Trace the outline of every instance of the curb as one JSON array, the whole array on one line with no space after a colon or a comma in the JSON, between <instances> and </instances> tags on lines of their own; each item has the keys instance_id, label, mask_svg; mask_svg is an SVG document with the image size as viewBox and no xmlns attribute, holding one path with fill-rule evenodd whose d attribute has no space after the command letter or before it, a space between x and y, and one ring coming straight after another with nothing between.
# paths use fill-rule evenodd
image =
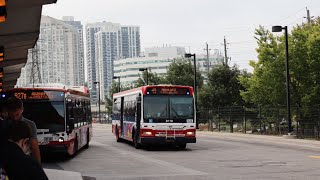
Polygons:
<instances>
[{"instance_id":1,"label":"curb","mask_svg":"<svg viewBox=\"0 0 320 180\"><path fill-rule=\"evenodd\" d=\"M251 141L255 142L259 141L260 142L262 141L274 144L293 145L297 146L301 146L311 148L309 147L320 149L320 141L312 140L300 139L296 139L295 136L290 136L286 135L282 136L270 136L266 135L246 134L231 133L221 132L217 132L201 131L197 131L197 135L202 136L208 136L221 138L228 139L235 138L239 140Z\"/></svg>"},{"instance_id":2,"label":"curb","mask_svg":"<svg viewBox=\"0 0 320 180\"><path fill-rule=\"evenodd\" d=\"M53 180L83 180L81 173L77 172L69 171L60 170L52 169L48 169L44 168L44 170L48 178L48 179Z\"/></svg>"}]
</instances>

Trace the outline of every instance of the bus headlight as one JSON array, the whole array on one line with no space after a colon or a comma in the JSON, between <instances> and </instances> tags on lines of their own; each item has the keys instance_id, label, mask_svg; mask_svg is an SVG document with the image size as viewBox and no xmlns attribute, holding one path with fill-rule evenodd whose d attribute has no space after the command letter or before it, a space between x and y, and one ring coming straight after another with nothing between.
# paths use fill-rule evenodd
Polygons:
<instances>
[{"instance_id":1,"label":"bus headlight","mask_svg":"<svg viewBox=\"0 0 320 180\"><path fill-rule=\"evenodd\" d=\"M57 140L60 142L64 142L64 139L65 138L61 137Z\"/></svg>"},{"instance_id":2,"label":"bus headlight","mask_svg":"<svg viewBox=\"0 0 320 180\"><path fill-rule=\"evenodd\" d=\"M152 132L150 132L146 131L148 132L143 132L143 134L148 136L152 135Z\"/></svg>"},{"instance_id":3,"label":"bus headlight","mask_svg":"<svg viewBox=\"0 0 320 180\"><path fill-rule=\"evenodd\" d=\"M194 135L194 132L187 132L187 136L190 136Z\"/></svg>"}]
</instances>

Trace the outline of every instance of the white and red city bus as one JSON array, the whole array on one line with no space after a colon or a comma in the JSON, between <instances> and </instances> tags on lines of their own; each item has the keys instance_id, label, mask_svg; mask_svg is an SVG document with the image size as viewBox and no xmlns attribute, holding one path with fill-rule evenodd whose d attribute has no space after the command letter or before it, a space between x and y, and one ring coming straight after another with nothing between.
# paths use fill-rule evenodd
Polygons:
<instances>
[{"instance_id":1,"label":"white and red city bus","mask_svg":"<svg viewBox=\"0 0 320 180\"><path fill-rule=\"evenodd\" d=\"M24 104L24 109L23 116L36 124L37 128L37 136L41 153L50 151L51 152L64 152L70 155L74 155L77 151L83 147L89 147L89 143L92 136L92 124L90 99L88 90L84 87L70 87L70 88L63 86L58 88L54 87L46 87L27 88L15 88L2 92L0 97L5 100L10 97L16 97L22 100Z\"/></svg>"},{"instance_id":2,"label":"white and red city bus","mask_svg":"<svg viewBox=\"0 0 320 180\"><path fill-rule=\"evenodd\" d=\"M117 93L113 95L113 104L112 131L118 142L124 139L133 142L135 147L139 148L143 145L145 145L172 143L177 145L181 148L185 148L187 143L196 143L196 124L194 98L193 88L188 86L166 85L156 85L152 86L144 86L137 88Z\"/></svg>"}]
</instances>

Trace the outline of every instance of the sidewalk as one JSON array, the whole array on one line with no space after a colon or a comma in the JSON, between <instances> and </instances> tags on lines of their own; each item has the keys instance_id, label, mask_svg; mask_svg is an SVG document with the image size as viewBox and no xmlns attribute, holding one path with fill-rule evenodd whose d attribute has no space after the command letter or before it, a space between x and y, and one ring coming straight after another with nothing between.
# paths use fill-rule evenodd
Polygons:
<instances>
[{"instance_id":1,"label":"sidewalk","mask_svg":"<svg viewBox=\"0 0 320 180\"><path fill-rule=\"evenodd\" d=\"M270 136L266 135L248 134L235 133L219 132L201 131L197 131L197 136L200 137L214 137L222 139L238 140L243 141L255 143L263 143L261 142L268 143L278 145L285 145L298 147L307 148L311 148L315 149L320 150L320 141L313 140L299 139L289 139L285 138L282 136Z\"/></svg>"},{"instance_id":2,"label":"sidewalk","mask_svg":"<svg viewBox=\"0 0 320 180\"><path fill-rule=\"evenodd\" d=\"M83 180L82 175L80 173L76 172L60 170L50 169L44 169L45 172L48 177L49 180Z\"/></svg>"}]
</instances>

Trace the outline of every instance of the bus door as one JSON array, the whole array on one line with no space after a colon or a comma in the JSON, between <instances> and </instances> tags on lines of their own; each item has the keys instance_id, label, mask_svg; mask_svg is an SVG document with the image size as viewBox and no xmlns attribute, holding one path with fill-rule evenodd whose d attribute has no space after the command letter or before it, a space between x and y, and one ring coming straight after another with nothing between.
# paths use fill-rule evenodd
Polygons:
<instances>
[{"instance_id":1,"label":"bus door","mask_svg":"<svg viewBox=\"0 0 320 180\"><path fill-rule=\"evenodd\" d=\"M123 131L124 131L123 123L124 117L124 97L121 97L121 110L120 114L121 112L120 117L120 123L121 131L121 135L124 135Z\"/></svg>"},{"instance_id":2,"label":"bus door","mask_svg":"<svg viewBox=\"0 0 320 180\"><path fill-rule=\"evenodd\" d=\"M137 104L136 109L137 107L136 111L137 115L136 113L136 129L138 134L140 134L141 118L141 94L139 94L136 98L136 102Z\"/></svg>"}]
</instances>

